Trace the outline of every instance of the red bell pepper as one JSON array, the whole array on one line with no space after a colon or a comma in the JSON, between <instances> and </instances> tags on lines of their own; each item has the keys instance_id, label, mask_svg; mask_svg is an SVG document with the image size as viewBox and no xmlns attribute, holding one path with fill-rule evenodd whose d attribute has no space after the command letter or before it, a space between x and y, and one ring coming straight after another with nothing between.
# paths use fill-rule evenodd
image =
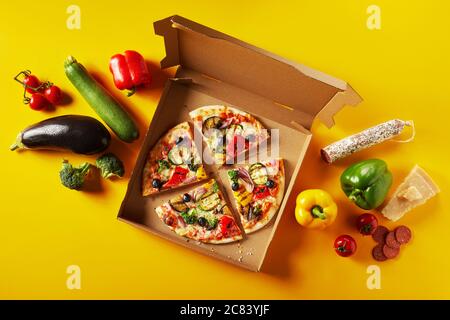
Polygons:
<instances>
[{"instance_id":1,"label":"red bell pepper","mask_svg":"<svg viewBox=\"0 0 450 320\"><path fill-rule=\"evenodd\" d=\"M120 90L129 90L128 97L135 93L136 87L143 85L150 85L152 78L142 55L135 51L128 50L123 54L117 54L111 57L109 64L109 68L113 76L115 86Z\"/></svg>"},{"instance_id":2,"label":"red bell pepper","mask_svg":"<svg viewBox=\"0 0 450 320\"><path fill-rule=\"evenodd\" d=\"M187 174L188 174L189 170L182 167L179 167L177 166L174 171L171 177L164 185L164 187L171 187L176 186L183 182L186 178Z\"/></svg>"},{"instance_id":3,"label":"red bell pepper","mask_svg":"<svg viewBox=\"0 0 450 320\"><path fill-rule=\"evenodd\" d=\"M235 225L235 222L233 218L229 216L225 215L223 215L220 219L219 223L219 227L223 235L226 235L230 229L231 228Z\"/></svg>"}]
</instances>

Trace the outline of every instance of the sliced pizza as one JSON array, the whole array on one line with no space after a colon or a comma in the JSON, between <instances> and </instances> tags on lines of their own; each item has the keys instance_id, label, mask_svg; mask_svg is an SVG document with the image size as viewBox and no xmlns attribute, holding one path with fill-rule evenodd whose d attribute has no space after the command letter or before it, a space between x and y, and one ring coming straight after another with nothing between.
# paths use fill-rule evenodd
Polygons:
<instances>
[{"instance_id":1,"label":"sliced pizza","mask_svg":"<svg viewBox=\"0 0 450 320\"><path fill-rule=\"evenodd\" d=\"M275 215L281 203L284 193L285 173L283 159L272 159L267 161L254 163L245 167L239 167L228 171L228 176L238 212L245 232L250 233L255 231L265 226Z\"/></svg>"},{"instance_id":2,"label":"sliced pizza","mask_svg":"<svg viewBox=\"0 0 450 320\"><path fill-rule=\"evenodd\" d=\"M168 131L156 144L149 153L142 174L142 192L143 196L154 194L162 191L193 183L207 178L199 153L193 141L192 130L187 122L183 122Z\"/></svg>"},{"instance_id":3,"label":"sliced pizza","mask_svg":"<svg viewBox=\"0 0 450 320\"><path fill-rule=\"evenodd\" d=\"M252 115L234 108L219 105L201 107L194 110L189 113L197 129L202 132L203 138L211 153L212 157L216 164L232 164L237 156L245 152L250 149L255 148L269 137L268 132L259 121L255 119Z\"/></svg>"},{"instance_id":4,"label":"sliced pizza","mask_svg":"<svg viewBox=\"0 0 450 320\"><path fill-rule=\"evenodd\" d=\"M207 183L188 192L177 196L155 209L158 216L168 227L181 236L207 243L220 244L232 242L242 239L242 234L240 229L236 223L216 181L213 179Z\"/></svg>"}]
</instances>

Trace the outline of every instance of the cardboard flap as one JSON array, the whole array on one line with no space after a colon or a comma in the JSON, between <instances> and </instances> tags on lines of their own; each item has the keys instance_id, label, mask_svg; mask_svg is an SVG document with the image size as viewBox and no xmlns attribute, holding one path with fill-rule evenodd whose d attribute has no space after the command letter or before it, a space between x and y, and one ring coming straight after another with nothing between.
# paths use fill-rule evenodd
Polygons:
<instances>
[{"instance_id":1,"label":"cardboard flap","mask_svg":"<svg viewBox=\"0 0 450 320\"><path fill-rule=\"evenodd\" d=\"M295 63L217 31L178 16L173 16L154 23L155 33L164 37L166 49L166 56L161 62L161 67L165 68L177 65L193 70L211 78L228 83L271 100L275 103L284 107L306 113L311 116L303 123L309 130L316 115L328 126L333 126L333 115L346 105L357 105L361 100L360 96L345 82L300 64Z\"/></svg>"}]
</instances>

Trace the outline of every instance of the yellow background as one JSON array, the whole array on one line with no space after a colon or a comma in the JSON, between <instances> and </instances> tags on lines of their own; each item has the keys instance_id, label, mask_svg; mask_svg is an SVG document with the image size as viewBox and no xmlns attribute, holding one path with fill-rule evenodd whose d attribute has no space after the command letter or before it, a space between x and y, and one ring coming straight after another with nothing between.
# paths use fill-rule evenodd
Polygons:
<instances>
[{"instance_id":1,"label":"yellow background","mask_svg":"<svg viewBox=\"0 0 450 320\"><path fill-rule=\"evenodd\" d=\"M276 298L370 298L450 298L450 234L449 173L448 128L450 98L448 76L450 72L448 5L443 1L294 1L290 2L272 1L95 1L11 1L1 4L0 17L0 83L2 99L0 110L1 205L0 210L0 298L88 299L93 298ZM110 55L129 49L138 50L156 66L164 54L163 40L153 34L152 22L173 14L179 14L286 57L348 81L366 100L357 108L346 107L336 118L337 125L330 131L318 122L313 127L314 138L304 162L292 197L275 236L262 272L254 273L200 255L117 221L116 216L127 185L129 173L143 139L128 146L114 141L111 149L125 159L127 178L117 182L101 181L101 188L87 192L71 191L60 186L58 174L63 157L77 163L95 158L55 152L11 152L7 149L21 129L48 117L65 114L96 115L65 78L62 63L67 55L73 55L100 78L109 89L125 103L139 121L142 138L157 104L163 83L170 72L160 72L154 66L155 86L128 99L113 86L108 69ZM441 187L442 193L426 205L413 211L400 221L413 229L414 238L396 260L378 264L381 269L381 290L369 290L366 285L368 266L376 263L369 254L374 244L370 238L358 236L352 222L361 211L346 200L339 187L338 178L343 169L355 160L378 156L387 161L398 184L416 162L426 169ZM415 141L408 144L388 142L332 166L326 166L318 157L319 147L362 129L393 118L415 120L417 133ZM328 190L338 202L340 212L335 225L324 231L305 230L296 224L293 214L293 195L306 188L322 188ZM30 69L43 80L51 80L71 96L73 102L49 112L34 112L21 103L22 88L11 79L22 69ZM346 259L337 256L332 249L334 238L342 233L352 234L358 242L357 255ZM81 30L66 29L66 9L71 3L81 7ZM381 30L370 30L366 27L367 7L374 3L381 7ZM73 263L81 268L81 290L68 290L66 268ZM383 219L378 216L384 225L395 226Z\"/></svg>"}]
</instances>

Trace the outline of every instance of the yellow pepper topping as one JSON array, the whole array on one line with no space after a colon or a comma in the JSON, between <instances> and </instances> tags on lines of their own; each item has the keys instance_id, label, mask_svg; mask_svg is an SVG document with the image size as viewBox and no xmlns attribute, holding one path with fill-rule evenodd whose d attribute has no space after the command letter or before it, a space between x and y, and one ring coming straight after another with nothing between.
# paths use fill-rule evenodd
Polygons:
<instances>
[{"instance_id":1,"label":"yellow pepper topping","mask_svg":"<svg viewBox=\"0 0 450 320\"><path fill-rule=\"evenodd\" d=\"M205 179L207 176L205 171L203 167L204 166L201 166L197 169L196 176L199 180L201 179Z\"/></svg>"}]
</instances>

